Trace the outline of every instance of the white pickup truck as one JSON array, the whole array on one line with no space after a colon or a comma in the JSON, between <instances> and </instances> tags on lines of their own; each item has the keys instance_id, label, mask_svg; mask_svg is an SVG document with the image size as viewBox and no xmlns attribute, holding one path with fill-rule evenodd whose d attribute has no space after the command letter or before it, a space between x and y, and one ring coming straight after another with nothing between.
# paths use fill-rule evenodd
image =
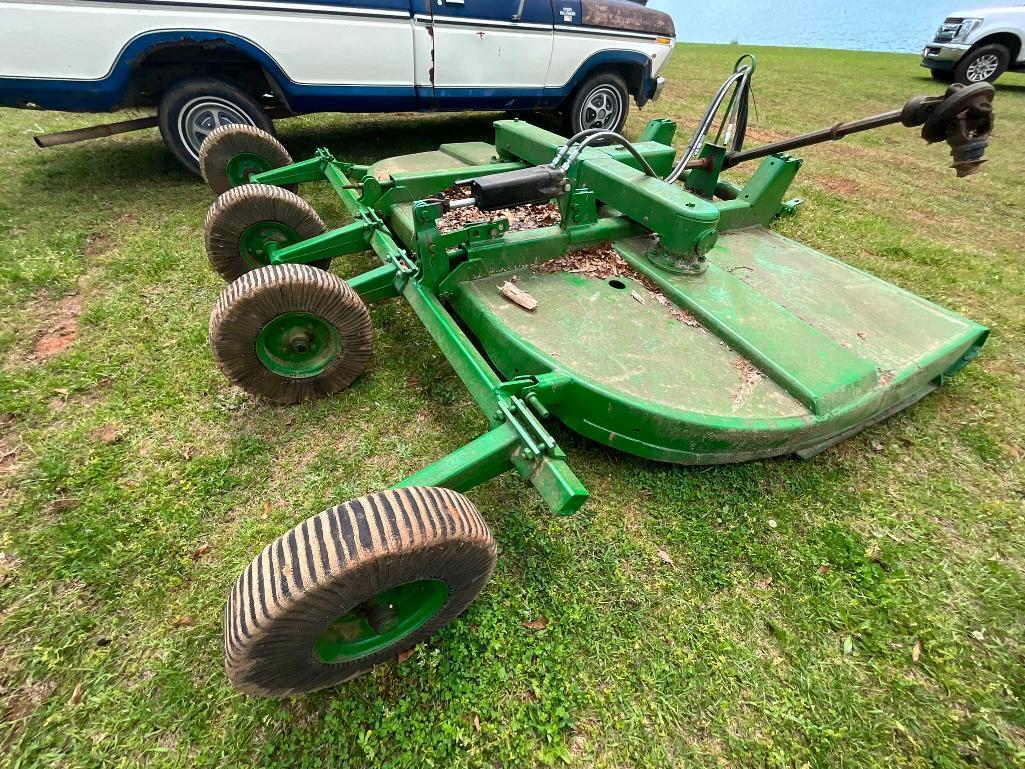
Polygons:
<instances>
[{"instance_id":1,"label":"white pickup truck","mask_svg":"<svg viewBox=\"0 0 1025 769\"><path fill-rule=\"evenodd\" d=\"M946 82L956 81L965 84L994 81L1006 71L1025 71L1025 3L1015 5L981 8L956 12L947 17L939 28L933 41L924 47L922 66L929 68L934 78Z\"/></svg>"},{"instance_id":2,"label":"white pickup truck","mask_svg":"<svg viewBox=\"0 0 1025 769\"><path fill-rule=\"evenodd\" d=\"M382 112L416 110L562 110L569 135L588 127L621 129L632 97L639 107L656 96L663 79L658 77L674 46L675 30L671 16L628 0L0 0L0 106L87 112L110 112L129 107L157 107L160 132L171 151L189 168L198 172L199 147L207 134L221 124L242 123L273 131L272 118L314 112Z\"/></svg>"}]
</instances>

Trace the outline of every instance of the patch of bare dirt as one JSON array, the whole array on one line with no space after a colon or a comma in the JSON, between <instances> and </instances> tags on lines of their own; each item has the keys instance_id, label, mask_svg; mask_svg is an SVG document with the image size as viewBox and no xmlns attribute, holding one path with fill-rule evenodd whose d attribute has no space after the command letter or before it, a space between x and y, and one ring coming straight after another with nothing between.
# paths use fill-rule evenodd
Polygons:
<instances>
[{"instance_id":1,"label":"patch of bare dirt","mask_svg":"<svg viewBox=\"0 0 1025 769\"><path fill-rule=\"evenodd\" d=\"M33 360L41 362L48 360L59 354L73 343L77 337L77 319L81 312L82 303L79 295L70 295L56 302L55 310L46 322L41 335L37 339L31 356Z\"/></svg>"},{"instance_id":2,"label":"patch of bare dirt","mask_svg":"<svg viewBox=\"0 0 1025 769\"><path fill-rule=\"evenodd\" d=\"M787 134L775 130L748 125L745 135L745 139L751 139L759 143L766 143L781 140L779 139L787 138Z\"/></svg>"},{"instance_id":3,"label":"patch of bare dirt","mask_svg":"<svg viewBox=\"0 0 1025 769\"><path fill-rule=\"evenodd\" d=\"M124 431L119 427L115 425L107 425L94 429L90 434L91 439L106 445L111 445L122 440L124 436Z\"/></svg>"},{"instance_id":4,"label":"patch of bare dirt","mask_svg":"<svg viewBox=\"0 0 1025 769\"><path fill-rule=\"evenodd\" d=\"M851 180L835 177L827 176L817 180L819 184L829 192L843 198L850 198L856 195L859 189L858 185Z\"/></svg>"},{"instance_id":5,"label":"patch of bare dirt","mask_svg":"<svg viewBox=\"0 0 1025 769\"><path fill-rule=\"evenodd\" d=\"M13 475L17 472L19 455L24 447L14 436L8 435L0 439L0 477Z\"/></svg>"},{"instance_id":6,"label":"patch of bare dirt","mask_svg":"<svg viewBox=\"0 0 1025 769\"><path fill-rule=\"evenodd\" d=\"M68 388L55 388L52 396L48 402L48 408L55 414L63 411L71 406L90 408L102 400L104 393L111 386L111 380L107 378L102 378L89 390L74 392Z\"/></svg>"},{"instance_id":7,"label":"patch of bare dirt","mask_svg":"<svg viewBox=\"0 0 1025 769\"><path fill-rule=\"evenodd\" d=\"M110 247L111 237L108 233L100 232L87 237L83 250L83 255L89 258L95 257L107 252Z\"/></svg>"},{"instance_id":8,"label":"patch of bare dirt","mask_svg":"<svg viewBox=\"0 0 1025 769\"><path fill-rule=\"evenodd\" d=\"M119 226L135 224L137 217L134 213L128 212L111 221L108 227L87 237L83 250L83 256L90 258L101 256L111 250L116 244L114 233Z\"/></svg>"},{"instance_id":9,"label":"patch of bare dirt","mask_svg":"<svg viewBox=\"0 0 1025 769\"><path fill-rule=\"evenodd\" d=\"M12 553L7 553L0 550L0 587L6 585L14 575L21 563L20 559Z\"/></svg>"},{"instance_id":10,"label":"patch of bare dirt","mask_svg":"<svg viewBox=\"0 0 1025 769\"><path fill-rule=\"evenodd\" d=\"M21 731L21 723L35 712L41 704L53 694L57 687L57 683L52 680L44 679L39 681L28 681L12 693L4 704L2 721L12 727L7 739L13 742L15 735Z\"/></svg>"}]
</instances>

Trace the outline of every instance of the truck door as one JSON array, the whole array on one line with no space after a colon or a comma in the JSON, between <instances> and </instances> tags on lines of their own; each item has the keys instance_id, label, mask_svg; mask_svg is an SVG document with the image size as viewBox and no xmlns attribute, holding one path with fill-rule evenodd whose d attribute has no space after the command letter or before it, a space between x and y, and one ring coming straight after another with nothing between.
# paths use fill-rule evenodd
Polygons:
<instances>
[{"instance_id":1,"label":"truck door","mask_svg":"<svg viewBox=\"0 0 1025 769\"><path fill-rule=\"evenodd\" d=\"M493 109L526 108L537 106L542 96L553 48L553 9L551 0L430 0L434 42L434 67L432 83L438 109Z\"/></svg>"}]
</instances>

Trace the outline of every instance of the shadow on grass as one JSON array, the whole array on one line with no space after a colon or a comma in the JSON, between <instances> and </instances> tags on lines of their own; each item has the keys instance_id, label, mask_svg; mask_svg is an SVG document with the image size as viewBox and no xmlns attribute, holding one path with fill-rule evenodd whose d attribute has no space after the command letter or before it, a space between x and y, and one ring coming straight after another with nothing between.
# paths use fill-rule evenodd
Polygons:
<instances>
[{"instance_id":1,"label":"shadow on grass","mask_svg":"<svg viewBox=\"0 0 1025 769\"><path fill-rule=\"evenodd\" d=\"M310 118L287 119L276 123L280 138L297 161L312 156L317 148L326 147L339 159L366 163L392 156L435 149L444 142L493 141L495 120L519 117L558 133L560 129L558 118L546 113L495 113L409 113L330 116L309 125ZM29 172L23 176L22 186L26 192L44 190L74 191L77 184L92 201L151 193L156 189L204 187L202 181L182 167L162 144L157 131L152 129L118 141L97 140L33 153L28 160Z\"/></svg>"},{"instance_id":2,"label":"shadow on grass","mask_svg":"<svg viewBox=\"0 0 1025 769\"><path fill-rule=\"evenodd\" d=\"M993 84L998 94L1001 93L1025 93L1025 80L1019 77L1016 82L1009 82L1006 77L1014 77L1019 74L1025 74L1025 73L1009 73L1004 77ZM929 84L944 89L951 84L936 80L923 70L923 74L919 74L916 79L918 83Z\"/></svg>"},{"instance_id":3,"label":"shadow on grass","mask_svg":"<svg viewBox=\"0 0 1025 769\"><path fill-rule=\"evenodd\" d=\"M279 134L293 156L297 159L311 155L319 147L326 146L340 159L351 159L371 162L390 156L435 149L442 143L477 141L493 142L494 136L493 123L497 120L520 118L553 131L560 131L558 119L550 113L500 112L483 113L406 113L375 115L348 116L342 124L318 124L314 126L304 126L294 121L285 121L278 124Z\"/></svg>"}]
</instances>

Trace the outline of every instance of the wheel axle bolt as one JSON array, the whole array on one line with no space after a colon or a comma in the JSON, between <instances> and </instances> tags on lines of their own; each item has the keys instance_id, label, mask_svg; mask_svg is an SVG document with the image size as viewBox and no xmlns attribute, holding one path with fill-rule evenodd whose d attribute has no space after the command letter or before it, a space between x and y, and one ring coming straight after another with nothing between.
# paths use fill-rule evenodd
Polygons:
<instances>
[{"instance_id":1,"label":"wheel axle bolt","mask_svg":"<svg viewBox=\"0 0 1025 769\"><path fill-rule=\"evenodd\" d=\"M308 335L303 332L296 332L289 336L288 343L294 352L300 354L304 354L309 351L311 341Z\"/></svg>"}]
</instances>

